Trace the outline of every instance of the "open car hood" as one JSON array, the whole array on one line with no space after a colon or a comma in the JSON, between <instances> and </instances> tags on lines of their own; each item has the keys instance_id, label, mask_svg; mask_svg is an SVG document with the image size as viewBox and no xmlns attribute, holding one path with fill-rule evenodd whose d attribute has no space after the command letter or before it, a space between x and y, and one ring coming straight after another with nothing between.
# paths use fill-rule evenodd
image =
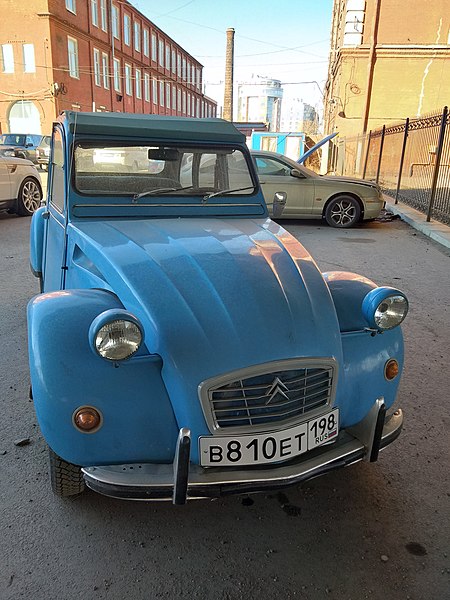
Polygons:
<instances>
[{"instance_id":1,"label":"open car hood","mask_svg":"<svg viewBox=\"0 0 450 600\"><path fill-rule=\"evenodd\" d=\"M338 131L328 135L317 143L300 157L296 162L300 164L303 164L306 159L311 155L319 148L327 142L332 139L337 135L338 135Z\"/></svg>"}]
</instances>

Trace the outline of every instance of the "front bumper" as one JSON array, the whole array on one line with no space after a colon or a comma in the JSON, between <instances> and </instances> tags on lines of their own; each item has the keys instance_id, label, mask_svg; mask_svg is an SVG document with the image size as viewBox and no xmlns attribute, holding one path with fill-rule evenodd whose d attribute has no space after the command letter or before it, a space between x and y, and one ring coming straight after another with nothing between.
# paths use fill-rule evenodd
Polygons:
<instances>
[{"instance_id":1,"label":"front bumper","mask_svg":"<svg viewBox=\"0 0 450 600\"><path fill-rule=\"evenodd\" d=\"M341 430L338 438L333 445L322 446L285 464L281 464L243 469L221 468L203 468L189 463L190 434L188 430L182 429L178 440L176 457L173 464L132 464L86 467L82 469L86 485L93 490L102 494L117 498L139 500L172 500L174 504L183 504L189 499L214 498L227 495L252 493L278 489L298 484L336 469L362 460L375 461L378 456L378 451L390 444L399 436L403 422L403 412L399 410L386 417L385 405L381 399L376 402L365 419L356 426L348 430Z\"/></svg>"}]
</instances>

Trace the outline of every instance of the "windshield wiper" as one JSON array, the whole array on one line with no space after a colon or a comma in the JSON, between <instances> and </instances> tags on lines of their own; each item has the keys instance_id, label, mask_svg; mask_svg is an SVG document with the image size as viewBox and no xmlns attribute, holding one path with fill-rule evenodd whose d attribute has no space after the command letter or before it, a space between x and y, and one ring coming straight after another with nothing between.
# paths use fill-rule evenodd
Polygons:
<instances>
[{"instance_id":1,"label":"windshield wiper","mask_svg":"<svg viewBox=\"0 0 450 600\"><path fill-rule=\"evenodd\" d=\"M191 184L190 186L180 187L170 187L153 189L148 191L133 195L132 201L135 202L139 199L146 196L150 196L158 194L164 194L176 191L180 191L189 189L193 187Z\"/></svg>"},{"instance_id":2,"label":"windshield wiper","mask_svg":"<svg viewBox=\"0 0 450 600\"><path fill-rule=\"evenodd\" d=\"M252 186L248 186L241 188L230 189L222 190L208 194L203 197L203 202L207 202L209 199L214 197L236 192L249 190L250 189L254 189L254 188L253 184Z\"/></svg>"}]
</instances>

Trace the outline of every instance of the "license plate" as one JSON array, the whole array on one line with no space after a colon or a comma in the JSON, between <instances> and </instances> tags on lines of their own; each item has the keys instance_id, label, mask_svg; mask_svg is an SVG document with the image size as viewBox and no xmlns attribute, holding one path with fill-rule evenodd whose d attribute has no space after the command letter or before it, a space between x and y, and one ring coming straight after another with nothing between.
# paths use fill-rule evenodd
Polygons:
<instances>
[{"instance_id":1,"label":"license plate","mask_svg":"<svg viewBox=\"0 0 450 600\"><path fill-rule=\"evenodd\" d=\"M200 461L201 466L244 466L280 462L288 460L324 444L334 442L337 437L339 429L339 410L335 409L326 414L293 427L280 431L250 435L226 437L199 437Z\"/></svg>"}]
</instances>

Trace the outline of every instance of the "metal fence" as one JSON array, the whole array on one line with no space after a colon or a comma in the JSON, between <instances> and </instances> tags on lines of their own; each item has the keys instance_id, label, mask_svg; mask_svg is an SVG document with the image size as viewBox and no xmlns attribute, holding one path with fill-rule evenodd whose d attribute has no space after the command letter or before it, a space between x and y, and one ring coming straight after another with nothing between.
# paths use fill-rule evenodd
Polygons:
<instances>
[{"instance_id":1,"label":"metal fence","mask_svg":"<svg viewBox=\"0 0 450 600\"><path fill-rule=\"evenodd\" d=\"M402 124L387 126L368 134L350 138L344 138L339 141L331 155L331 167L334 172L343 175L357 175L377 181L386 193L394 197L396 203L400 200L426 214L428 221L432 218L450 225L450 119L447 106L442 111L419 118L409 118Z\"/></svg>"}]
</instances>

